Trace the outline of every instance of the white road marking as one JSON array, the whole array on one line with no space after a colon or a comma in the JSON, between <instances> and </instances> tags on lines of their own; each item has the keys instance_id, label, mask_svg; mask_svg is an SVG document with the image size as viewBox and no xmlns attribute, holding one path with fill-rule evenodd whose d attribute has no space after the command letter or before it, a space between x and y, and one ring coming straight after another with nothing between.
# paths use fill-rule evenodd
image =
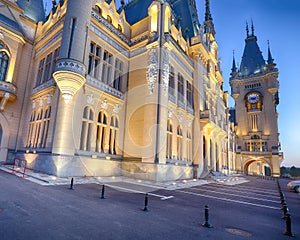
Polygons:
<instances>
[{"instance_id":1,"label":"white road marking","mask_svg":"<svg viewBox=\"0 0 300 240\"><path fill-rule=\"evenodd\" d=\"M279 210L281 209L277 207L267 206L269 205L258 204L247 202L235 200L226 198L222 198L209 195L200 194L192 192L185 191L181 190L174 190L183 193L185 193L191 195L200 196L208 198L211 198L224 201L237 203L247 205L255 206L259 207L272 209Z\"/></svg>"},{"instance_id":2,"label":"white road marking","mask_svg":"<svg viewBox=\"0 0 300 240\"><path fill-rule=\"evenodd\" d=\"M266 199L253 197L245 195L239 195L231 193L223 192L219 192L211 190L196 188L189 188L192 189L199 191L205 191L214 193L222 195L227 195L239 197L243 198L254 199L252 200L266 201L276 203L280 203L280 202L278 199L277 201Z\"/></svg>"},{"instance_id":3,"label":"white road marking","mask_svg":"<svg viewBox=\"0 0 300 240\"><path fill-rule=\"evenodd\" d=\"M250 193L254 194L258 196L261 196L273 198L277 198L279 196L278 194L276 195L267 193L265 194L257 193L250 190L249 191L244 189L244 190L237 189L231 188L233 189L217 188L221 190L219 191L226 192L232 192L232 191L244 193ZM207 188L211 188L216 189L216 187L209 185L204 185L200 187Z\"/></svg>"},{"instance_id":4,"label":"white road marking","mask_svg":"<svg viewBox=\"0 0 300 240\"><path fill-rule=\"evenodd\" d=\"M268 193L274 195L278 195L278 191L274 190L266 190L268 189L262 190L262 188L251 187L245 186L237 186L225 185L225 187L232 189L248 189L252 191L255 191L259 192ZM224 186L224 184L216 183L217 185Z\"/></svg>"},{"instance_id":5,"label":"white road marking","mask_svg":"<svg viewBox=\"0 0 300 240\"><path fill-rule=\"evenodd\" d=\"M146 194L157 197L161 199L161 200L165 200L173 198L173 196L167 196L155 194L154 193L144 192L132 189L121 187L113 185L107 184L103 184L106 186L113 188L119 189L124 191L136 193L144 194L148 193Z\"/></svg>"}]
</instances>

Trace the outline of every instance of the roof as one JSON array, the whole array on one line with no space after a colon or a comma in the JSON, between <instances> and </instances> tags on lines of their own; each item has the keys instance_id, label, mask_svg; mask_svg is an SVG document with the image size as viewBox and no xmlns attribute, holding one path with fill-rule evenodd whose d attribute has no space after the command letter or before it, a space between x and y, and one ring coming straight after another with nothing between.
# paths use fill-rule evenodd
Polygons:
<instances>
[{"instance_id":1,"label":"roof","mask_svg":"<svg viewBox=\"0 0 300 240\"><path fill-rule=\"evenodd\" d=\"M200 26L198 19L197 10L196 11L195 1L185 0L167 0L172 8L173 13L178 20L179 17L183 36L189 38L196 35L196 25ZM148 15L148 7L152 4L153 0L132 0L131 2L127 3L124 7L118 10L124 9L125 14L127 22L132 25L147 17Z\"/></svg>"},{"instance_id":2,"label":"roof","mask_svg":"<svg viewBox=\"0 0 300 240\"><path fill-rule=\"evenodd\" d=\"M37 23L39 21L44 21L45 17L44 7L43 2L43 0L17 0L17 5L24 10L24 16L25 16L31 19L35 22Z\"/></svg>"},{"instance_id":3,"label":"roof","mask_svg":"<svg viewBox=\"0 0 300 240\"><path fill-rule=\"evenodd\" d=\"M252 34L245 39L245 46L240 67L240 72L242 76L247 76L264 71L265 65L266 67L266 63L264 59L257 43L257 37L253 34Z\"/></svg>"},{"instance_id":4,"label":"roof","mask_svg":"<svg viewBox=\"0 0 300 240\"><path fill-rule=\"evenodd\" d=\"M197 34L196 25L200 26L198 18L197 10L195 5L193 5L194 1L182 0L176 0L178 1L173 1L173 10L176 16L177 17L181 18L180 24L182 31L183 36L186 38L190 38L196 36Z\"/></svg>"},{"instance_id":5,"label":"roof","mask_svg":"<svg viewBox=\"0 0 300 240\"><path fill-rule=\"evenodd\" d=\"M1 21L13 28L18 31L21 32L21 29L18 23L7 17L2 14L0 14L0 21Z\"/></svg>"},{"instance_id":6,"label":"roof","mask_svg":"<svg viewBox=\"0 0 300 240\"><path fill-rule=\"evenodd\" d=\"M125 5L123 9L124 9L127 22L131 25L132 25L147 17L148 15L148 9L151 4L154 1L152 0L134 0Z\"/></svg>"}]
</instances>

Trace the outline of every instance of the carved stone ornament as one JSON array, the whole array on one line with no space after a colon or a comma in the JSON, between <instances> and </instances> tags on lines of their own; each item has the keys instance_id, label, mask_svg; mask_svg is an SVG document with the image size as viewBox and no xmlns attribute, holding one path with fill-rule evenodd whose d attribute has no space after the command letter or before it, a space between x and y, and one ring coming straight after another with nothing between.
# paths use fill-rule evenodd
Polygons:
<instances>
[{"instance_id":1,"label":"carved stone ornament","mask_svg":"<svg viewBox=\"0 0 300 240\"><path fill-rule=\"evenodd\" d=\"M47 94L47 101L46 99L47 104L51 104L52 98L53 97L49 94Z\"/></svg>"},{"instance_id":2,"label":"carved stone ornament","mask_svg":"<svg viewBox=\"0 0 300 240\"><path fill-rule=\"evenodd\" d=\"M118 114L120 109L119 104L116 104L113 109L113 112L117 114Z\"/></svg>"},{"instance_id":3,"label":"carved stone ornament","mask_svg":"<svg viewBox=\"0 0 300 240\"><path fill-rule=\"evenodd\" d=\"M35 109L36 107L36 101L34 101L36 100L32 101L32 109Z\"/></svg>"},{"instance_id":4,"label":"carved stone ornament","mask_svg":"<svg viewBox=\"0 0 300 240\"><path fill-rule=\"evenodd\" d=\"M108 107L107 99L104 99L102 103L101 104L101 108L103 109L107 109Z\"/></svg>"},{"instance_id":5,"label":"carved stone ornament","mask_svg":"<svg viewBox=\"0 0 300 240\"><path fill-rule=\"evenodd\" d=\"M91 105L95 104L94 103L94 97L92 93L91 95L87 95L86 98L87 103Z\"/></svg>"},{"instance_id":6,"label":"carved stone ornament","mask_svg":"<svg viewBox=\"0 0 300 240\"><path fill-rule=\"evenodd\" d=\"M157 51L155 48L151 48L149 54L148 65L146 71L146 76L148 84L148 87L150 94L153 94L158 75L158 66Z\"/></svg>"},{"instance_id":7,"label":"carved stone ornament","mask_svg":"<svg viewBox=\"0 0 300 240\"><path fill-rule=\"evenodd\" d=\"M178 121L181 125L183 122L183 115L181 114L179 114L177 115Z\"/></svg>"},{"instance_id":8,"label":"carved stone ornament","mask_svg":"<svg viewBox=\"0 0 300 240\"><path fill-rule=\"evenodd\" d=\"M164 49L163 54L163 58L162 75L162 86L165 96L168 92L168 88L169 76L169 55L168 51Z\"/></svg>"},{"instance_id":9,"label":"carved stone ornament","mask_svg":"<svg viewBox=\"0 0 300 240\"><path fill-rule=\"evenodd\" d=\"M173 115L172 111L168 111L168 117L171 118L172 118L172 113Z\"/></svg>"}]
</instances>

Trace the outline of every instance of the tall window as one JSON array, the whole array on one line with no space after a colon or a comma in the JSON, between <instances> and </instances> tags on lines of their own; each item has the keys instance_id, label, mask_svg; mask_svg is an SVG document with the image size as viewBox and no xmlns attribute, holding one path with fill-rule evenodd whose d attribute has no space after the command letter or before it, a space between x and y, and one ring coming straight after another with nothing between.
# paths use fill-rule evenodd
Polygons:
<instances>
[{"instance_id":1,"label":"tall window","mask_svg":"<svg viewBox=\"0 0 300 240\"><path fill-rule=\"evenodd\" d=\"M80 143L80 150L89 151L91 150L91 142L92 128L94 121L94 112L88 106L84 108L84 109L82 121L82 125Z\"/></svg>"},{"instance_id":2,"label":"tall window","mask_svg":"<svg viewBox=\"0 0 300 240\"><path fill-rule=\"evenodd\" d=\"M178 101L182 102L183 104L184 100L184 81L183 77L179 72L178 75L178 87L177 85L178 89Z\"/></svg>"},{"instance_id":3,"label":"tall window","mask_svg":"<svg viewBox=\"0 0 300 240\"><path fill-rule=\"evenodd\" d=\"M111 55L108 51L104 51L103 60L102 77L102 82L107 83L105 84L110 84L111 80L112 68L112 60L113 62L112 53Z\"/></svg>"},{"instance_id":4,"label":"tall window","mask_svg":"<svg viewBox=\"0 0 300 240\"><path fill-rule=\"evenodd\" d=\"M192 160L192 138L191 131L187 131L186 147L187 156L187 160L190 161Z\"/></svg>"},{"instance_id":5,"label":"tall window","mask_svg":"<svg viewBox=\"0 0 300 240\"><path fill-rule=\"evenodd\" d=\"M109 153L112 154L117 154L116 149L116 144L118 133L119 125L117 117L113 116L111 118L110 126L109 143Z\"/></svg>"},{"instance_id":6,"label":"tall window","mask_svg":"<svg viewBox=\"0 0 300 240\"><path fill-rule=\"evenodd\" d=\"M88 61L88 74L93 77L95 78L99 78L99 71L100 61L101 47L92 42L90 44L90 49Z\"/></svg>"},{"instance_id":7,"label":"tall window","mask_svg":"<svg viewBox=\"0 0 300 240\"><path fill-rule=\"evenodd\" d=\"M178 160L182 160L182 127L179 125L178 124L177 131L177 156Z\"/></svg>"},{"instance_id":8,"label":"tall window","mask_svg":"<svg viewBox=\"0 0 300 240\"><path fill-rule=\"evenodd\" d=\"M0 54L0 81L5 81L8 68L9 57L5 51L1 51Z\"/></svg>"},{"instance_id":9,"label":"tall window","mask_svg":"<svg viewBox=\"0 0 300 240\"><path fill-rule=\"evenodd\" d=\"M46 81L50 79L51 69L52 55L52 51L51 53L47 55L45 64L44 77L44 81Z\"/></svg>"},{"instance_id":10,"label":"tall window","mask_svg":"<svg viewBox=\"0 0 300 240\"><path fill-rule=\"evenodd\" d=\"M186 94L187 101L187 105L192 108L193 108L193 98L192 85L189 81L185 82L187 83Z\"/></svg>"},{"instance_id":11,"label":"tall window","mask_svg":"<svg viewBox=\"0 0 300 240\"><path fill-rule=\"evenodd\" d=\"M172 157L172 139L173 133L172 124L170 119L168 119L167 126L167 131L166 148L166 158L171 159Z\"/></svg>"},{"instance_id":12,"label":"tall window","mask_svg":"<svg viewBox=\"0 0 300 240\"><path fill-rule=\"evenodd\" d=\"M170 66L169 77L169 94L173 96L175 96L175 82L174 67L172 66Z\"/></svg>"},{"instance_id":13,"label":"tall window","mask_svg":"<svg viewBox=\"0 0 300 240\"><path fill-rule=\"evenodd\" d=\"M51 106L47 106L44 108L39 108L38 110L34 110L32 111L29 123L28 133L27 137L26 146L28 148L45 148L47 144L47 140L50 122L51 114Z\"/></svg>"},{"instance_id":14,"label":"tall window","mask_svg":"<svg viewBox=\"0 0 300 240\"><path fill-rule=\"evenodd\" d=\"M113 86L114 88L120 91L122 90L123 70L123 62L116 58L115 63L114 79Z\"/></svg>"},{"instance_id":15,"label":"tall window","mask_svg":"<svg viewBox=\"0 0 300 240\"><path fill-rule=\"evenodd\" d=\"M250 117L250 122L252 131L254 132L258 130L258 118L257 114L252 114L248 117Z\"/></svg>"},{"instance_id":16,"label":"tall window","mask_svg":"<svg viewBox=\"0 0 300 240\"><path fill-rule=\"evenodd\" d=\"M49 53L46 58L42 58L39 63L38 71L37 75L36 86L37 86L51 79L52 77L52 75L55 70L56 64L58 60L59 56L59 48L58 48L54 50L54 52Z\"/></svg>"},{"instance_id":17,"label":"tall window","mask_svg":"<svg viewBox=\"0 0 300 240\"><path fill-rule=\"evenodd\" d=\"M104 152L105 148L105 134L107 126L107 117L104 111L100 111L98 115L97 130L96 148L96 151L99 152Z\"/></svg>"}]
</instances>

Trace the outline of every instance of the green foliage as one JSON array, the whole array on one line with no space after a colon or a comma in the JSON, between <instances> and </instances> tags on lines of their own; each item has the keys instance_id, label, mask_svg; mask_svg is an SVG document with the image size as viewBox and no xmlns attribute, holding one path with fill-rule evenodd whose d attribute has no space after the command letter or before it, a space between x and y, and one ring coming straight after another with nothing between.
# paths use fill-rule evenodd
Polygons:
<instances>
[{"instance_id":1,"label":"green foliage","mask_svg":"<svg viewBox=\"0 0 300 240\"><path fill-rule=\"evenodd\" d=\"M281 176L291 175L289 176L293 177L300 177L300 168L295 168L297 167L293 166L290 168L282 167L280 168L280 172Z\"/></svg>"}]
</instances>

